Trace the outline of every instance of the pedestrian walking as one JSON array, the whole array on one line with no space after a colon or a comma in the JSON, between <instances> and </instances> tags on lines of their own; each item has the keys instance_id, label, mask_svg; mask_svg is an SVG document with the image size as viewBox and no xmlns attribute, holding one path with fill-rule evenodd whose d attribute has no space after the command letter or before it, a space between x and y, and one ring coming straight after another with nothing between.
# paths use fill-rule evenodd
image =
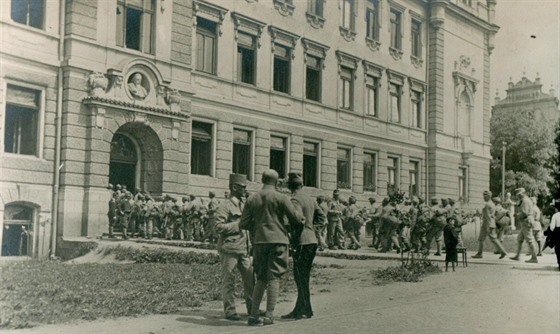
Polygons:
<instances>
[{"instance_id":1,"label":"pedestrian walking","mask_svg":"<svg viewBox=\"0 0 560 334\"><path fill-rule=\"evenodd\" d=\"M555 212L552 217L549 225L547 229L544 233L546 237L545 247L549 247L554 248L557 260L557 263L560 271L560 200L556 200L554 203Z\"/></svg>"},{"instance_id":2,"label":"pedestrian walking","mask_svg":"<svg viewBox=\"0 0 560 334\"><path fill-rule=\"evenodd\" d=\"M478 252L471 257L476 258L482 258L483 255L484 242L488 236L494 245L497 250L495 251L500 253L500 260L507 256L507 253L501 243L498 239L497 228L495 216L495 204L491 201L492 193L489 191L483 191L483 198L485 203L482 212L482 224L481 226L478 240L479 242Z\"/></svg>"},{"instance_id":3,"label":"pedestrian walking","mask_svg":"<svg viewBox=\"0 0 560 334\"><path fill-rule=\"evenodd\" d=\"M253 238L253 266L256 276L256 281L252 297L252 306L248 322L252 326L269 325L274 323L273 316L279 292L279 280L287 270L288 262L288 255L289 235L290 230L301 230L303 223L302 214L297 212L290 200L287 196L276 191L276 185L278 181L278 173L273 170L268 170L263 173L262 178L263 187L260 191L250 196L247 201L241 219L240 227L250 232ZM265 290L267 294L267 304L265 317L261 318L259 309Z\"/></svg>"},{"instance_id":4,"label":"pedestrian walking","mask_svg":"<svg viewBox=\"0 0 560 334\"><path fill-rule=\"evenodd\" d=\"M518 223L520 230L517 239L518 247L516 255L510 259L515 260L519 260L524 240L528 243L531 255L531 259L524 262L531 263L538 263L536 246L532 229L533 225L533 205L526 193L524 188L518 188L513 192L517 199L517 203L515 211L515 220L517 225Z\"/></svg>"},{"instance_id":5,"label":"pedestrian walking","mask_svg":"<svg viewBox=\"0 0 560 334\"><path fill-rule=\"evenodd\" d=\"M249 251L249 243L247 231L240 229L240 221L244 205L244 193L247 183L245 175L237 174L230 174L229 179L230 197L217 206L215 213L215 230L218 235L217 249L220 256L221 267L222 271L222 296L225 318L234 321L238 321L241 319L236 310L234 297L235 283L235 278L234 271L236 268L240 272L243 283L244 291L244 297L248 314L250 314L252 302L252 295L254 284L254 276Z\"/></svg>"}]
</instances>

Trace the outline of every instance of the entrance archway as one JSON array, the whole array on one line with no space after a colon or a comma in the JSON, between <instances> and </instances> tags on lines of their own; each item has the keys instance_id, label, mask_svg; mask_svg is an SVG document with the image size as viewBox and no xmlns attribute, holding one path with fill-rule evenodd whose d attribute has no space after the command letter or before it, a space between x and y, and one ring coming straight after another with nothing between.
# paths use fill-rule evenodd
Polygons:
<instances>
[{"instance_id":1,"label":"entrance archway","mask_svg":"<svg viewBox=\"0 0 560 334\"><path fill-rule=\"evenodd\" d=\"M128 190L132 192L137 188L149 192L154 195L160 195L162 191L163 171L163 148L160 139L153 129L144 123L136 122L130 122L121 126L114 134L111 141L109 168L109 183L115 185L117 184L126 185Z\"/></svg>"},{"instance_id":2,"label":"entrance archway","mask_svg":"<svg viewBox=\"0 0 560 334\"><path fill-rule=\"evenodd\" d=\"M2 245L1 256L33 256L33 237L35 210L31 207L21 204L10 204L5 207L3 222Z\"/></svg>"}]
</instances>

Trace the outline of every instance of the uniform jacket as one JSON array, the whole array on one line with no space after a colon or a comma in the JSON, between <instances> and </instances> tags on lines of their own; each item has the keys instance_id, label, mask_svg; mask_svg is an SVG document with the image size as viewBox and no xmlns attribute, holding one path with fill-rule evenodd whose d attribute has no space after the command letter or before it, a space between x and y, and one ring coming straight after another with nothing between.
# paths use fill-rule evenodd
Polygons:
<instances>
[{"instance_id":1,"label":"uniform jacket","mask_svg":"<svg viewBox=\"0 0 560 334\"><path fill-rule=\"evenodd\" d=\"M216 233L219 235L217 245L218 251L223 253L244 254L248 254L248 241L247 232L240 228L240 221L243 209L243 202L232 195L228 200L222 202L217 208L215 214L216 221L215 228Z\"/></svg>"},{"instance_id":2,"label":"uniform jacket","mask_svg":"<svg viewBox=\"0 0 560 334\"><path fill-rule=\"evenodd\" d=\"M341 217L342 213L344 209L344 205L339 201L341 200L336 200L332 199L328 205L328 211L327 215L328 221L338 221Z\"/></svg>"},{"instance_id":3,"label":"uniform jacket","mask_svg":"<svg viewBox=\"0 0 560 334\"><path fill-rule=\"evenodd\" d=\"M326 217L323 211L319 206L315 200L310 197L299 192L292 195L291 200L294 205L299 207L305 219L303 230L299 238L298 244L300 245L317 244L317 241L314 229L314 222L320 222L316 225L324 225Z\"/></svg>"},{"instance_id":4,"label":"uniform jacket","mask_svg":"<svg viewBox=\"0 0 560 334\"><path fill-rule=\"evenodd\" d=\"M522 200L517 204L515 212L515 220L516 224L519 224L519 227L532 228L533 214L533 204L529 197L524 196Z\"/></svg>"},{"instance_id":5,"label":"uniform jacket","mask_svg":"<svg viewBox=\"0 0 560 334\"><path fill-rule=\"evenodd\" d=\"M254 237L253 244L269 244L274 243L289 245L288 233L291 225L304 224L302 214L297 212L290 200L287 196L276 191L274 186L265 184L261 190L249 197L243 211L240 224L241 228L250 231Z\"/></svg>"},{"instance_id":6,"label":"uniform jacket","mask_svg":"<svg viewBox=\"0 0 560 334\"><path fill-rule=\"evenodd\" d=\"M482 210L482 226L485 226L491 228L496 228L495 215L495 206L493 202L491 201L487 201L484 206Z\"/></svg>"}]
</instances>

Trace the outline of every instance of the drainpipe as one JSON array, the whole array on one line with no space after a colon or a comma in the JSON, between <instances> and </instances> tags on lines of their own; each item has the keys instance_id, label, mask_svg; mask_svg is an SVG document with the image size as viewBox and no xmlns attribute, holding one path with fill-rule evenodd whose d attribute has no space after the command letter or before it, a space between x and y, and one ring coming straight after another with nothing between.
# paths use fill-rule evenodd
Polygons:
<instances>
[{"instance_id":1,"label":"drainpipe","mask_svg":"<svg viewBox=\"0 0 560 334\"><path fill-rule=\"evenodd\" d=\"M59 199L61 154L62 120L63 82L63 73L64 51L65 25L65 5L66 1L60 1L59 20L59 33L58 54L59 66L57 76L57 105L55 121L56 125L55 150L54 175L52 194L52 218L51 245L50 258L54 257L56 254L58 227L58 215Z\"/></svg>"}]
</instances>

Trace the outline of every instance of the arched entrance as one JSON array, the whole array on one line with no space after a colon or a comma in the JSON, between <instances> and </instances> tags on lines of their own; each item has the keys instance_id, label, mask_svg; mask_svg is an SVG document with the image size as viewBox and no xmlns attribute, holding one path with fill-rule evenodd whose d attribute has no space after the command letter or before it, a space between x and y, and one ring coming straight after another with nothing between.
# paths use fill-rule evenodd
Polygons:
<instances>
[{"instance_id":1,"label":"arched entrance","mask_svg":"<svg viewBox=\"0 0 560 334\"><path fill-rule=\"evenodd\" d=\"M114 133L111 143L110 161L109 176L109 183L116 185L126 185L128 190L132 191L136 188L138 176L138 150L133 140L128 136L122 133Z\"/></svg>"},{"instance_id":2,"label":"arched entrance","mask_svg":"<svg viewBox=\"0 0 560 334\"><path fill-rule=\"evenodd\" d=\"M31 207L21 204L10 204L5 207L2 229L2 245L1 256L33 256L33 239L35 210Z\"/></svg>"},{"instance_id":3,"label":"arched entrance","mask_svg":"<svg viewBox=\"0 0 560 334\"><path fill-rule=\"evenodd\" d=\"M114 134L111 141L110 148L109 183L115 185L117 184L126 185L128 190L132 192L137 188L149 192L154 195L158 195L162 193L163 170L163 148L160 139L153 129L144 123L136 122L129 122L120 127Z\"/></svg>"}]
</instances>

